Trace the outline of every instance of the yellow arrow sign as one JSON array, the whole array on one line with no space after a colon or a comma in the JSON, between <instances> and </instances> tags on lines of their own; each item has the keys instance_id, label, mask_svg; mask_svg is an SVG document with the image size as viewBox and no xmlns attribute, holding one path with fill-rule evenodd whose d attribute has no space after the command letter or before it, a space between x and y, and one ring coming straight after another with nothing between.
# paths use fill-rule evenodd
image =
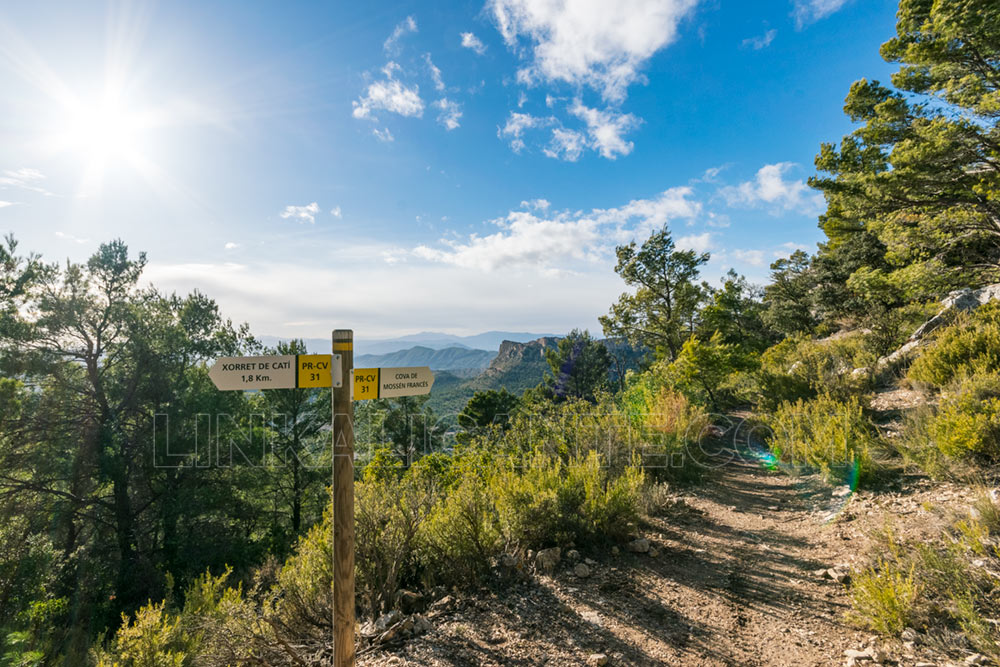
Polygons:
<instances>
[{"instance_id":1,"label":"yellow arrow sign","mask_svg":"<svg viewBox=\"0 0 1000 667\"><path fill-rule=\"evenodd\" d=\"M429 394L434 381L434 375L429 367L401 367L397 368L357 368L353 370L354 377L353 384L353 400L366 400L382 398L391 398Z\"/></svg>"}]
</instances>

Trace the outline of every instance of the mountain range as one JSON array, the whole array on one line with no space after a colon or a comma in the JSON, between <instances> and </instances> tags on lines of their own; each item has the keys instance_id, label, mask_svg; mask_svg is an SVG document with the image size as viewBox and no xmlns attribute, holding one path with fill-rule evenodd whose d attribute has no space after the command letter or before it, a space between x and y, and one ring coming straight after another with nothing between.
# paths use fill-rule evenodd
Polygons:
<instances>
[{"instance_id":1,"label":"mountain range","mask_svg":"<svg viewBox=\"0 0 1000 667\"><path fill-rule=\"evenodd\" d=\"M466 348L476 350L499 351L501 344L505 341L524 343L546 337L554 337L556 334L499 331L490 331L468 336L460 336L438 332L424 332L385 339L373 339L355 338L354 350L356 355L381 355L408 349L416 346L438 350L449 348ZM313 353L328 353L332 342L327 338L304 338L308 350ZM282 340L289 340L290 337L260 336L260 341L271 348Z\"/></svg>"}]
</instances>

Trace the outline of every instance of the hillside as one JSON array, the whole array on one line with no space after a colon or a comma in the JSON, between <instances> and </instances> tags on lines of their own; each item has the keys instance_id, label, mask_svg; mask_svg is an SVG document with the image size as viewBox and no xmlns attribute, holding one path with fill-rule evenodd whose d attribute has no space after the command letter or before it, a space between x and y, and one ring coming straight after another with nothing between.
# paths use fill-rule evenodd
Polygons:
<instances>
[{"instance_id":1,"label":"hillside","mask_svg":"<svg viewBox=\"0 0 1000 667\"><path fill-rule=\"evenodd\" d=\"M527 389L538 385L550 370L545 359L545 350L555 348L558 338L544 337L525 343L506 340L500 345L500 349L484 371L471 379L463 380L450 373L438 373L430 401L431 407L441 416L458 414L476 391L506 388L509 392L520 395Z\"/></svg>"}]
</instances>

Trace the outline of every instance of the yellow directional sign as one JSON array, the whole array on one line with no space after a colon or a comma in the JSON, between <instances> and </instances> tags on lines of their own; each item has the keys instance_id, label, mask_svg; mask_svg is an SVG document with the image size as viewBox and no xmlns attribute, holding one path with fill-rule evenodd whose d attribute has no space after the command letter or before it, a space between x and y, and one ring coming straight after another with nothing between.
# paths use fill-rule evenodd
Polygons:
<instances>
[{"instance_id":1,"label":"yellow directional sign","mask_svg":"<svg viewBox=\"0 0 1000 667\"><path fill-rule=\"evenodd\" d=\"M427 367L402 367L398 368L380 368L354 369L353 400L365 400L383 398L392 398L428 394L434 382L434 373Z\"/></svg>"},{"instance_id":2,"label":"yellow directional sign","mask_svg":"<svg viewBox=\"0 0 1000 667\"><path fill-rule=\"evenodd\" d=\"M331 362L331 355L297 355L297 384L299 388L332 387Z\"/></svg>"},{"instance_id":3,"label":"yellow directional sign","mask_svg":"<svg viewBox=\"0 0 1000 667\"><path fill-rule=\"evenodd\" d=\"M328 355L275 355L251 357L226 357L218 359L209 372L209 376L219 390L249 390L336 387L342 386L342 373L339 354Z\"/></svg>"},{"instance_id":4,"label":"yellow directional sign","mask_svg":"<svg viewBox=\"0 0 1000 667\"><path fill-rule=\"evenodd\" d=\"M353 387L353 396L354 400L366 400L379 398L379 386L380 368L355 368L353 371L354 376Z\"/></svg>"}]
</instances>

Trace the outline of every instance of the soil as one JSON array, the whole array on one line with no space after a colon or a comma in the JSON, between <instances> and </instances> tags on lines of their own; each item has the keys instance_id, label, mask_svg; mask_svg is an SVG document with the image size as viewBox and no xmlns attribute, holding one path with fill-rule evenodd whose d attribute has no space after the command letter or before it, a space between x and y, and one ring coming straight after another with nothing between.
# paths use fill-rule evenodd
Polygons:
<instances>
[{"instance_id":1,"label":"soil","mask_svg":"<svg viewBox=\"0 0 1000 667\"><path fill-rule=\"evenodd\" d=\"M590 577L578 579L566 557L553 577L535 575L461 598L457 610L433 619L434 630L398 646L361 652L360 665L574 665L601 664L595 654L605 654L609 665L845 665L845 650L869 647L877 640L848 623L849 600L845 585L823 577L818 571L842 565L861 566L869 559L874 533L891 520L900 536L939 533L949 511L961 511L972 501L971 492L958 487L934 485L918 478L907 479L897 492L850 494L847 487L831 487L814 476L797 476L769 468L751 455L729 455L695 489L677 494L675 505L660 518L647 519L641 530L658 554L612 553L611 547L580 555L597 561ZM879 651L902 664L936 661L932 655L914 655L898 644L878 642Z\"/></svg>"}]
</instances>

